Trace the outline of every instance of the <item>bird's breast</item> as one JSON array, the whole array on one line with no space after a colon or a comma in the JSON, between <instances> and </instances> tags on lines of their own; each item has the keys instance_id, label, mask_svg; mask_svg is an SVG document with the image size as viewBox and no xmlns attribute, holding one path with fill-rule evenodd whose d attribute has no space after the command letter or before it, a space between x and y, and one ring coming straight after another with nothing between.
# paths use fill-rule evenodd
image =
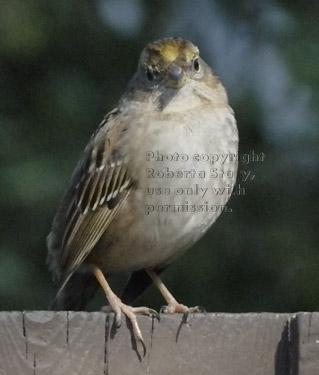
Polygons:
<instances>
[{"instance_id":1,"label":"bird's breast","mask_svg":"<svg viewBox=\"0 0 319 375\"><path fill-rule=\"evenodd\" d=\"M226 205L236 180L237 166L236 157L238 140L236 124L230 108L210 109L204 113L194 110L173 117L161 118L143 116L131 124L121 151L129 157L129 168L134 184L125 202L106 232L104 239L111 233L121 233L121 235L109 242L106 252L106 262L116 270L124 268L135 269L152 267L170 262L202 236L222 212L227 210Z\"/></svg>"}]
</instances>

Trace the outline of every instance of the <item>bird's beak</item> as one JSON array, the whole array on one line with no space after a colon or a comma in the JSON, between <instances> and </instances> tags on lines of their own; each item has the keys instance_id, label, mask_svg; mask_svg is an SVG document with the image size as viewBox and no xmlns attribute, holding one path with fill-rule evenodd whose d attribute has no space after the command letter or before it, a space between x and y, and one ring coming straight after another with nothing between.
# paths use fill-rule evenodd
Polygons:
<instances>
[{"instance_id":1,"label":"bird's beak","mask_svg":"<svg viewBox=\"0 0 319 375\"><path fill-rule=\"evenodd\" d=\"M179 65L175 64L170 64L167 69L167 85L173 88L179 88L183 86L186 82L186 78L183 70Z\"/></svg>"}]
</instances>

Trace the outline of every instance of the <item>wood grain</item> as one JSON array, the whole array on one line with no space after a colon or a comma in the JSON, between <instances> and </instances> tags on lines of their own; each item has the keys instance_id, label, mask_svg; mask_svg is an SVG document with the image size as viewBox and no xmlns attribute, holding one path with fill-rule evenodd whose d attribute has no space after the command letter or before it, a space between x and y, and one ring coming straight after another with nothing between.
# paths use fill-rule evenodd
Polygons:
<instances>
[{"instance_id":1,"label":"wood grain","mask_svg":"<svg viewBox=\"0 0 319 375\"><path fill-rule=\"evenodd\" d=\"M146 356L142 357L141 347L136 347L129 324L124 319L121 327L116 330L113 323L115 315L96 312L69 312L32 311L28 312L0 312L0 375L97 375L130 375L137 374L168 375L191 374L202 375L212 374L225 375L319 375L319 313L275 314L271 313L249 314L190 314L186 322L181 314L168 315L162 314L160 322L144 316L139 316L138 320L147 348Z\"/></svg>"}]
</instances>

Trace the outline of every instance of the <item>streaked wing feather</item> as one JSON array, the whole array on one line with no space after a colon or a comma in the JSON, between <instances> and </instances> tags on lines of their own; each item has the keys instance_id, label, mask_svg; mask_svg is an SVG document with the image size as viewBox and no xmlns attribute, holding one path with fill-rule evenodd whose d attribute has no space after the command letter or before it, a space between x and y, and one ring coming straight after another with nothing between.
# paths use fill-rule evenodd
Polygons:
<instances>
[{"instance_id":1,"label":"streaked wing feather","mask_svg":"<svg viewBox=\"0 0 319 375\"><path fill-rule=\"evenodd\" d=\"M76 222L75 235L71 236L66 246L69 249L67 267L70 270L74 270L77 266L81 264L86 257L96 244L113 218L128 193L128 190L124 197L117 204L115 208L111 209L107 209L103 208L98 210L95 212L90 212L87 214L80 214L80 216Z\"/></svg>"},{"instance_id":2,"label":"streaked wing feather","mask_svg":"<svg viewBox=\"0 0 319 375\"><path fill-rule=\"evenodd\" d=\"M117 118L118 114L116 110L109 114L92 137L74 174L69 191L67 196L72 196L67 207L65 225L61 243L60 264L62 270L63 288L65 281L84 260L94 247L114 217L129 192L131 182L126 164L115 148L116 143L120 134L124 130Z\"/></svg>"}]
</instances>

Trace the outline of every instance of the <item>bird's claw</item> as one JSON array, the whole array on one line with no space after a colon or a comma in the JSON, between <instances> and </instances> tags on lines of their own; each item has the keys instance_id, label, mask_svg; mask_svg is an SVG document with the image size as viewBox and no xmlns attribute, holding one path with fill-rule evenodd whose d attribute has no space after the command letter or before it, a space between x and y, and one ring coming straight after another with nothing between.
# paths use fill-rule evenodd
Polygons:
<instances>
[{"instance_id":1,"label":"bird's claw","mask_svg":"<svg viewBox=\"0 0 319 375\"><path fill-rule=\"evenodd\" d=\"M120 328L122 321L121 322L122 313L128 318L131 323L132 327L133 334L137 345L139 343L141 344L143 351L143 356L147 355L146 354L146 346L144 342L143 337L136 319L136 314L141 314L151 316L155 318L159 321L160 317L156 310L151 309L144 306L140 307L134 307L124 304L119 298L112 306L110 305L102 307L101 311L108 313L113 312L115 313L115 324L116 328Z\"/></svg>"},{"instance_id":2,"label":"bird's claw","mask_svg":"<svg viewBox=\"0 0 319 375\"><path fill-rule=\"evenodd\" d=\"M194 306L196 307L192 307L188 308L188 312L191 313L202 313L206 314L207 313L204 307L202 306Z\"/></svg>"},{"instance_id":3,"label":"bird's claw","mask_svg":"<svg viewBox=\"0 0 319 375\"><path fill-rule=\"evenodd\" d=\"M160 308L160 313L170 314L175 313L182 313L186 315L186 316L190 313L206 313L206 311L203 307L199 306L191 307L186 306L175 301L168 304L169 305L162 306L161 310Z\"/></svg>"}]
</instances>

